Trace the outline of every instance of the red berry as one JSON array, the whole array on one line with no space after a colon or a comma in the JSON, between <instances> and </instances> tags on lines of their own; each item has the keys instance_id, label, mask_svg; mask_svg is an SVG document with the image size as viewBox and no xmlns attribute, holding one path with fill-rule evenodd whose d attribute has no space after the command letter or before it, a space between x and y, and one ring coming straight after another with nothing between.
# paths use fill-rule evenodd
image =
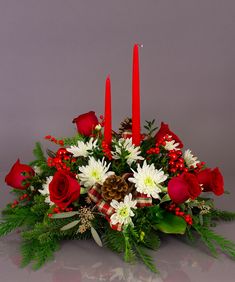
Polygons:
<instances>
[{"instance_id":1,"label":"red berry","mask_svg":"<svg viewBox=\"0 0 235 282\"><path fill-rule=\"evenodd\" d=\"M64 141L62 140L60 140L58 141L59 145L63 146L64 145Z\"/></svg>"},{"instance_id":2,"label":"red berry","mask_svg":"<svg viewBox=\"0 0 235 282\"><path fill-rule=\"evenodd\" d=\"M51 135L46 135L48 136L43 137L48 140L51 139Z\"/></svg>"},{"instance_id":3,"label":"red berry","mask_svg":"<svg viewBox=\"0 0 235 282\"><path fill-rule=\"evenodd\" d=\"M68 156L64 156L63 160L64 159L66 161L70 160L70 157Z\"/></svg>"},{"instance_id":4,"label":"red berry","mask_svg":"<svg viewBox=\"0 0 235 282\"><path fill-rule=\"evenodd\" d=\"M67 154L68 152L65 148L61 148L57 151L56 155L59 156L63 156Z\"/></svg>"}]
</instances>

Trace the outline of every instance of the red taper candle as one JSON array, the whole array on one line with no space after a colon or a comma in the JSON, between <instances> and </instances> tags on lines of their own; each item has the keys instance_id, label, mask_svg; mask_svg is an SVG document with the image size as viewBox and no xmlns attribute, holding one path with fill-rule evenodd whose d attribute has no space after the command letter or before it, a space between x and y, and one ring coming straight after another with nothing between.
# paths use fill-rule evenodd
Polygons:
<instances>
[{"instance_id":1,"label":"red taper candle","mask_svg":"<svg viewBox=\"0 0 235 282\"><path fill-rule=\"evenodd\" d=\"M140 88L139 67L139 61L138 48L138 44L135 44L133 48L133 66L132 87L132 143L137 146L141 145L140 144L141 137L140 130Z\"/></svg>"},{"instance_id":2,"label":"red taper candle","mask_svg":"<svg viewBox=\"0 0 235 282\"><path fill-rule=\"evenodd\" d=\"M104 126L104 140L107 145L109 145L111 144L112 136L112 118L111 99L111 83L109 75L106 80L105 95L105 107Z\"/></svg>"}]
</instances>

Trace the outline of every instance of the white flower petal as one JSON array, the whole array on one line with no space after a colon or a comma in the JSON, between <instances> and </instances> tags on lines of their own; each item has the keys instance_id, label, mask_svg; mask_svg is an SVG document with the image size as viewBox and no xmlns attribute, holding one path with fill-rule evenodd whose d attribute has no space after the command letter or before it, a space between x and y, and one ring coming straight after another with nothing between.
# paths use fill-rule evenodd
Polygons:
<instances>
[{"instance_id":1,"label":"white flower petal","mask_svg":"<svg viewBox=\"0 0 235 282\"><path fill-rule=\"evenodd\" d=\"M94 157L90 157L88 161L88 165L86 166L79 167L80 174L79 172L78 176L81 183L83 185L87 188L91 187L95 184L98 183L102 185L106 178L114 173L110 171L108 171L111 163L107 164L104 158L100 161L101 160L96 161Z\"/></svg>"},{"instance_id":2,"label":"white flower petal","mask_svg":"<svg viewBox=\"0 0 235 282\"><path fill-rule=\"evenodd\" d=\"M122 138L120 139L119 140L118 145L115 145L115 151L112 152L112 155L114 159L119 159L123 151L125 151L129 154L126 155L126 160L128 165L130 166L135 162L138 160L144 160L144 159L141 155L140 157L141 152L140 147L133 144L132 143L132 138L125 138L127 139Z\"/></svg>"},{"instance_id":3,"label":"white flower petal","mask_svg":"<svg viewBox=\"0 0 235 282\"><path fill-rule=\"evenodd\" d=\"M112 225L118 224L117 223L126 225L127 224L133 224L131 218L132 217L134 216L134 212L130 209L132 208L136 208L137 201L133 201L132 199L132 195L131 193L128 195L126 195L123 202L117 202L116 200L112 200L110 204L115 210L114 214L110 217L110 221Z\"/></svg>"},{"instance_id":4,"label":"white flower petal","mask_svg":"<svg viewBox=\"0 0 235 282\"><path fill-rule=\"evenodd\" d=\"M137 166L137 171L133 171L133 176L128 179L130 182L134 183L137 191L141 193L148 195L146 196L151 196L154 198L159 198L159 195L158 195L161 191L160 187L159 189L159 184L163 182L167 179L168 175L164 174L164 173L161 168L160 170L159 170L155 168L154 164L148 165L146 161L145 160L141 168L139 164Z\"/></svg>"},{"instance_id":5,"label":"white flower petal","mask_svg":"<svg viewBox=\"0 0 235 282\"><path fill-rule=\"evenodd\" d=\"M187 166L190 167L191 167L191 166L195 168L200 161L193 155L190 149L189 149L185 151L183 155L183 157L185 161Z\"/></svg>"}]
</instances>

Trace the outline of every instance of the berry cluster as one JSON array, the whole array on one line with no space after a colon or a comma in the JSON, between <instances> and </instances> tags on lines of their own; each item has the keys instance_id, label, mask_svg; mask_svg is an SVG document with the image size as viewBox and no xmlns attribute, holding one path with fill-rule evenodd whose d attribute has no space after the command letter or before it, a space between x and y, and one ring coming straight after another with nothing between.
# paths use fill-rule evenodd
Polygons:
<instances>
[{"instance_id":1,"label":"berry cluster","mask_svg":"<svg viewBox=\"0 0 235 282\"><path fill-rule=\"evenodd\" d=\"M179 207L177 207L175 203L173 203L171 204L167 206L166 205L166 210L170 211L171 212L176 214L174 215L184 218L184 220L185 220L187 224L192 225L193 221L191 215L187 214L186 214L182 211L181 211Z\"/></svg>"},{"instance_id":2,"label":"berry cluster","mask_svg":"<svg viewBox=\"0 0 235 282\"><path fill-rule=\"evenodd\" d=\"M11 208L15 208L19 203L20 200L21 201L25 200L25 199L29 200L29 195L25 193L25 195L24 193L21 197L20 195L19 200L18 202L16 199L11 205Z\"/></svg>"},{"instance_id":3,"label":"berry cluster","mask_svg":"<svg viewBox=\"0 0 235 282\"><path fill-rule=\"evenodd\" d=\"M157 147L164 146L162 147L166 146L166 142L174 141L173 140L173 139L171 135L166 134L166 135L159 139L157 143L156 142L156 147Z\"/></svg>"},{"instance_id":4,"label":"berry cluster","mask_svg":"<svg viewBox=\"0 0 235 282\"><path fill-rule=\"evenodd\" d=\"M183 158L182 157L182 151L180 150L170 150L168 154L169 162L168 160L169 166L169 171L174 174L176 173L178 175L183 172L188 172L188 168L185 167L185 162Z\"/></svg>"},{"instance_id":5,"label":"berry cluster","mask_svg":"<svg viewBox=\"0 0 235 282\"><path fill-rule=\"evenodd\" d=\"M70 167L68 163L69 162L73 163L77 161L76 160L75 158L71 158L71 154L64 148L61 148L57 151L56 155L57 156L53 158L51 157L48 158L47 163L49 167L54 167L58 170L65 170L70 171Z\"/></svg>"},{"instance_id":6,"label":"berry cluster","mask_svg":"<svg viewBox=\"0 0 235 282\"><path fill-rule=\"evenodd\" d=\"M61 146L64 146L64 141L63 140L59 140L54 137L50 135L48 135L44 137L46 140L50 140L49 141Z\"/></svg>"},{"instance_id":7,"label":"berry cluster","mask_svg":"<svg viewBox=\"0 0 235 282\"><path fill-rule=\"evenodd\" d=\"M158 141L155 145L155 147L150 148L147 152L147 154L158 154L160 153L160 149L161 147L165 147L167 143L165 142L168 142L173 141L172 136L171 136L167 134L165 136L158 140Z\"/></svg>"},{"instance_id":8,"label":"berry cluster","mask_svg":"<svg viewBox=\"0 0 235 282\"><path fill-rule=\"evenodd\" d=\"M159 154L160 152L160 148L158 147L153 147L149 149L149 151L148 149L146 153L149 154Z\"/></svg>"},{"instance_id":9,"label":"berry cluster","mask_svg":"<svg viewBox=\"0 0 235 282\"><path fill-rule=\"evenodd\" d=\"M109 146L103 139L101 146L102 146L102 150L105 156L110 160L112 160L112 154Z\"/></svg>"}]
</instances>

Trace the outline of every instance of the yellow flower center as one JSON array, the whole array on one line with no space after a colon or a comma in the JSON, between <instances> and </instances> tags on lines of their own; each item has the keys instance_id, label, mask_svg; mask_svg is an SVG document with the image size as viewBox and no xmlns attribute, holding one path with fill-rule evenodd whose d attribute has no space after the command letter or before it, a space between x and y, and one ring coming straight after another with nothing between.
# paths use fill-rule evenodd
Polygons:
<instances>
[{"instance_id":1,"label":"yellow flower center","mask_svg":"<svg viewBox=\"0 0 235 282\"><path fill-rule=\"evenodd\" d=\"M95 179L99 179L100 175L99 171L95 170L93 170L91 174L91 176L95 178Z\"/></svg>"},{"instance_id":2,"label":"yellow flower center","mask_svg":"<svg viewBox=\"0 0 235 282\"><path fill-rule=\"evenodd\" d=\"M149 187L150 187L154 186L154 182L152 178L148 176L147 176L144 181L144 184Z\"/></svg>"},{"instance_id":3,"label":"yellow flower center","mask_svg":"<svg viewBox=\"0 0 235 282\"><path fill-rule=\"evenodd\" d=\"M129 214L128 207L124 206L126 207L122 207L119 211L119 215L122 217L126 217L130 215Z\"/></svg>"}]
</instances>

